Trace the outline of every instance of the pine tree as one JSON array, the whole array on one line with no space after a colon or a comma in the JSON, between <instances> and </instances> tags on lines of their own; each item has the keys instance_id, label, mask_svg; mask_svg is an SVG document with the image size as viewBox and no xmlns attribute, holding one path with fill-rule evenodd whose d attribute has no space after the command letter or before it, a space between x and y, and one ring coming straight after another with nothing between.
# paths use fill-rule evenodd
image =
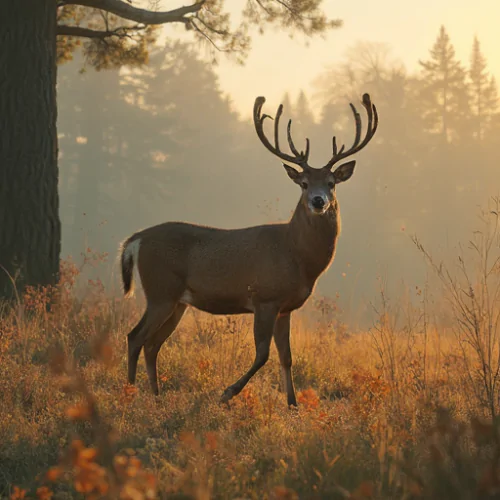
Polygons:
<instances>
[{"instance_id":1,"label":"pine tree","mask_svg":"<svg viewBox=\"0 0 500 500\"><path fill-rule=\"evenodd\" d=\"M472 111L474 118L474 136L480 141L484 138L485 130L491 121L491 115L495 112L498 105L498 99L496 83L494 77L491 76L487 70L487 63L486 59L481 51L480 43L477 37L474 37L469 74L471 85L471 91Z\"/></svg>"},{"instance_id":2,"label":"pine tree","mask_svg":"<svg viewBox=\"0 0 500 500\"><path fill-rule=\"evenodd\" d=\"M438 133L446 143L456 135L463 135L469 112L469 103L470 99L466 79L466 72L456 57L454 48L444 26L441 26L439 35L430 52L430 59L426 61L418 61L422 68L421 82L422 86L420 95L422 102L424 118L429 131Z\"/></svg>"},{"instance_id":3,"label":"pine tree","mask_svg":"<svg viewBox=\"0 0 500 500\"><path fill-rule=\"evenodd\" d=\"M486 109L488 109L491 116L497 112L499 103L498 88L495 76L490 76L488 87L486 89L485 93L485 97Z\"/></svg>"},{"instance_id":4,"label":"pine tree","mask_svg":"<svg viewBox=\"0 0 500 500\"><path fill-rule=\"evenodd\" d=\"M295 107L295 112L297 116L297 121L300 122L301 126L305 128L309 126L314 123L314 117L312 113L310 108L308 99L305 93L302 89L298 96Z\"/></svg>"},{"instance_id":5,"label":"pine tree","mask_svg":"<svg viewBox=\"0 0 500 500\"><path fill-rule=\"evenodd\" d=\"M304 141L306 137L311 137L313 134L313 130L315 123L313 115L310 108L308 99L304 91L301 90L297 98L293 113L293 122L294 136L298 142L297 146L300 150L305 147L301 141Z\"/></svg>"},{"instance_id":6,"label":"pine tree","mask_svg":"<svg viewBox=\"0 0 500 500\"><path fill-rule=\"evenodd\" d=\"M294 115L295 112L292 103L290 96L288 92L285 92L285 93L281 101L283 105L283 111L284 115L289 115L290 117Z\"/></svg>"}]
</instances>

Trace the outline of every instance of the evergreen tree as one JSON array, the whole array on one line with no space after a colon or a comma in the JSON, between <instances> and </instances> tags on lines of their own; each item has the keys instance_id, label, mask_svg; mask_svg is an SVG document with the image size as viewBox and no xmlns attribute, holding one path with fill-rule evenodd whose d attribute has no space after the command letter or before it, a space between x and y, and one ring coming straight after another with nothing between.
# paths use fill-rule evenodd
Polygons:
<instances>
[{"instance_id":1,"label":"evergreen tree","mask_svg":"<svg viewBox=\"0 0 500 500\"><path fill-rule=\"evenodd\" d=\"M422 68L420 97L422 101L422 111L428 132L439 134L446 143L456 136L462 136L469 116L469 97L466 79L466 71L456 57L454 48L444 26L441 26L439 35L430 52L430 60L418 62Z\"/></svg>"},{"instance_id":2,"label":"evergreen tree","mask_svg":"<svg viewBox=\"0 0 500 500\"><path fill-rule=\"evenodd\" d=\"M314 134L315 120L310 108L308 99L304 91L301 90L297 98L296 103L293 109L293 136L296 142L296 146L301 150L305 147L305 138L310 137ZM311 161L314 162L318 160L317 156L317 151L313 150L311 153Z\"/></svg>"},{"instance_id":3,"label":"evergreen tree","mask_svg":"<svg viewBox=\"0 0 500 500\"><path fill-rule=\"evenodd\" d=\"M310 127L314 124L314 117L309 105L309 102L304 91L301 90L298 96L294 110L298 124L300 123L301 127L305 130Z\"/></svg>"},{"instance_id":4,"label":"evergreen tree","mask_svg":"<svg viewBox=\"0 0 500 500\"><path fill-rule=\"evenodd\" d=\"M484 138L485 130L491 121L491 115L495 112L498 105L498 97L495 79L491 76L487 70L487 63L486 59L481 51L480 42L475 36L472 50L469 76L471 83L471 103L474 125L474 136L480 141Z\"/></svg>"},{"instance_id":5,"label":"evergreen tree","mask_svg":"<svg viewBox=\"0 0 500 500\"><path fill-rule=\"evenodd\" d=\"M286 91L281 101L282 105L283 103L284 114L292 115L294 114L294 110L289 93L287 92Z\"/></svg>"}]
</instances>

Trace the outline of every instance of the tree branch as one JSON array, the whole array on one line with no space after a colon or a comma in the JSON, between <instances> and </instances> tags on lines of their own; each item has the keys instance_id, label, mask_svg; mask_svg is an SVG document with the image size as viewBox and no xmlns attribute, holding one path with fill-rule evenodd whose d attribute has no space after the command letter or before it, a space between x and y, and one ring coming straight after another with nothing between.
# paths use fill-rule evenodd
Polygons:
<instances>
[{"instance_id":1,"label":"tree branch","mask_svg":"<svg viewBox=\"0 0 500 500\"><path fill-rule=\"evenodd\" d=\"M201 23L204 27L213 33L214 33L221 36L228 36L229 34L228 30L223 30L217 29L211 26L205 22L202 18L197 15L196 15L192 21L193 25L194 23L194 19L195 19Z\"/></svg>"},{"instance_id":2,"label":"tree branch","mask_svg":"<svg viewBox=\"0 0 500 500\"><path fill-rule=\"evenodd\" d=\"M200 0L191 5L178 8L170 11L156 12L150 10L134 7L121 0L68 0L66 4L78 5L102 10L116 15L124 19L134 21L141 24L154 25L179 22L186 24L190 22L186 15L199 12L206 0Z\"/></svg>"},{"instance_id":3,"label":"tree branch","mask_svg":"<svg viewBox=\"0 0 500 500\"><path fill-rule=\"evenodd\" d=\"M78 26L62 25L58 25L57 30L57 35L63 36L82 37L94 39L103 39L115 36L125 36L128 31L144 29L143 26L122 27L115 30L95 30Z\"/></svg>"},{"instance_id":4,"label":"tree branch","mask_svg":"<svg viewBox=\"0 0 500 500\"><path fill-rule=\"evenodd\" d=\"M206 33L201 29L199 27L194 20L191 22L191 26L207 41L219 52L230 52L229 50L219 47L215 41ZM195 19L198 21L201 21L206 27L206 24L198 18Z\"/></svg>"}]
</instances>

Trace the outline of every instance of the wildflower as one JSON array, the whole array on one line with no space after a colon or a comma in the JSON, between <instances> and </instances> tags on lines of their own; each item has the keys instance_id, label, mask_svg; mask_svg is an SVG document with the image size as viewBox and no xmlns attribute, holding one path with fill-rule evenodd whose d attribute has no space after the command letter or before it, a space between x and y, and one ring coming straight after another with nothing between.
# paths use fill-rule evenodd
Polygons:
<instances>
[{"instance_id":1,"label":"wildflower","mask_svg":"<svg viewBox=\"0 0 500 500\"><path fill-rule=\"evenodd\" d=\"M22 489L17 486L14 486L13 488L13 492L11 495L10 499L13 500L19 500L24 499L26 494L26 490Z\"/></svg>"}]
</instances>

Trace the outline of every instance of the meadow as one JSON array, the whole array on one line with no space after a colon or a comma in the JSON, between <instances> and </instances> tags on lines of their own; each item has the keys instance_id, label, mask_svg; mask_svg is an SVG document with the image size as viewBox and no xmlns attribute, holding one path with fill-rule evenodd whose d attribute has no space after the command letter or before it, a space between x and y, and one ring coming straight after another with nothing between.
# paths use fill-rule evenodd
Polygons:
<instances>
[{"instance_id":1,"label":"meadow","mask_svg":"<svg viewBox=\"0 0 500 500\"><path fill-rule=\"evenodd\" d=\"M84 267L96 265L106 257L87 250L82 267L69 260L63 262L58 286L41 290L29 289L13 303L2 308L0 319L0 498L23 499L214 499L461 499L500 498L500 451L498 385L500 378L500 276L499 199L494 200L484 209L480 225L458 260L443 266L416 240L415 256L426 258L436 280L422 288L408 287L408 293L392 301L381 283L376 302L374 327L355 334L339 321L334 299L315 296L303 312L295 315L292 328L293 372L299 400L299 410L288 409L280 385L279 361L274 347L269 361L228 408L218 403L222 390L240 376L252 362L254 353L251 316L214 317L189 309L176 332L159 353L161 393L157 399L150 394L142 358L136 388L126 385L126 335L142 315L143 301L140 296L130 300L110 296L98 279L83 282Z\"/></svg>"}]
</instances>

